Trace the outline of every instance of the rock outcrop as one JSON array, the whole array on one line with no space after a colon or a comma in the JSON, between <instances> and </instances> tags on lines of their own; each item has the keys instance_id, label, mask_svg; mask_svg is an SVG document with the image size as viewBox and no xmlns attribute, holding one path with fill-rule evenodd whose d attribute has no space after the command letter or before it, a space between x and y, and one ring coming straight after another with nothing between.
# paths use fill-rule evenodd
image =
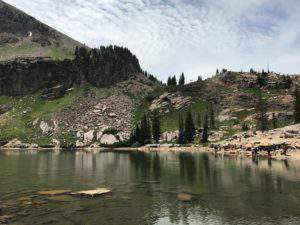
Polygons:
<instances>
[{"instance_id":1,"label":"rock outcrop","mask_svg":"<svg viewBox=\"0 0 300 225\"><path fill-rule=\"evenodd\" d=\"M156 99L152 101L152 103L150 107L150 111L154 111L158 109L163 113L168 113L171 109L180 110L188 108L192 103L192 98L183 96L178 93L164 93L164 94L160 96Z\"/></svg>"}]
</instances>

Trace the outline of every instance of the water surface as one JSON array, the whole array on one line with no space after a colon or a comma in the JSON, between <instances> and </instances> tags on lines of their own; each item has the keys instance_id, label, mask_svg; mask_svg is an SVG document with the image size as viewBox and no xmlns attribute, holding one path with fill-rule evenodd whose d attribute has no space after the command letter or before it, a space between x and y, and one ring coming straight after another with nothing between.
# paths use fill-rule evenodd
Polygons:
<instances>
[{"instance_id":1,"label":"water surface","mask_svg":"<svg viewBox=\"0 0 300 225\"><path fill-rule=\"evenodd\" d=\"M130 152L115 152L111 151L95 153L77 152L33 152L29 151L17 152L0 152L0 218L4 215L13 215L10 224L85 224L110 224L123 225L157 224L161 225L178 224L300 224L300 163L295 161L275 161L261 160L254 162L250 159L228 158L215 157L204 153L152 153ZM79 190L94 189L98 187L109 187L113 189L113 194L91 199L67 196L50 197L38 195L37 192L43 190L70 189L75 191ZM190 202L180 202L177 198L178 193L187 193L194 196L194 200Z\"/></svg>"}]
</instances>

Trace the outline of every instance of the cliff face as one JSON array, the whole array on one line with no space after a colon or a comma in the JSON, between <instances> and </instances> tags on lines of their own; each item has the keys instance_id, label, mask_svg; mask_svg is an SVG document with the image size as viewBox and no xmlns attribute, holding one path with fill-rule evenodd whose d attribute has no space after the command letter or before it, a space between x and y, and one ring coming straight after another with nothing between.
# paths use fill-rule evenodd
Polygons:
<instances>
[{"instance_id":1,"label":"cliff face","mask_svg":"<svg viewBox=\"0 0 300 225\"><path fill-rule=\"evenodd\" d=\"M13 96L21 96L33 93L44 88L49 88L59 84L62 85L66 89L70 88L74 83L79 84L85 82L89 83L97 87L107 87L126 80L131 76L141 72L141 68L137 59L128 49L120 47L103 47L100 49L94 49L90 51L85 48L76 48L76 56L74 60L67 60L59 61L40 58L29 58L18 59L6 62L0 63L0 95Z\"/></svg>"},{"instance_id":2,"label":"cliff face","mask_svg":"<svg viewBox=\"0 0 300 225\"><path fill-rule=\"evenodd\" d=\"M67 89L73 85L76 75L74 66L72 61L68 60L60 61L56 61L40 59L31 59L19 59L0 64L0 95L14 96L18 96L33 93L42 88L50 87L59 84L63 84Z\"/></svg>"}]
</instances>

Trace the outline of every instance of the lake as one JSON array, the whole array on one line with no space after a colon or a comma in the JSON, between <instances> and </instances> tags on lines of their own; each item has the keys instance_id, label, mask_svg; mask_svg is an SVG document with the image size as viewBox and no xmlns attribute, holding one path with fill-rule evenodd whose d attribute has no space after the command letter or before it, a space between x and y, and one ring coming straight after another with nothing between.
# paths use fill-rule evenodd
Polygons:
<instances>
[{"instance_id":1,"label":"lake","mask_svg":"<svg viewBox=\"0 0 300 225\"><path fill-rule=\"evenodd\" d=\"M93 153L84 152L24 151L0 152L0 218L6 215L8 224L57 224L66 225L70 224L133 225L204 224L300 224L300 161L277 161L259 160L254 162L250 159L241 159L237 157L217 157L204 153L179 153L165 152L161 153L125 152L108 151ZM95 198L80 198L67 195L55 196L45 196L38 194L39 191L69 189L76 191L106 187L113 189L113 193ZM177 197L181 193L186 193L193 196L192 201L186 202L179 201Z\"/></svg>"}]
</instances>

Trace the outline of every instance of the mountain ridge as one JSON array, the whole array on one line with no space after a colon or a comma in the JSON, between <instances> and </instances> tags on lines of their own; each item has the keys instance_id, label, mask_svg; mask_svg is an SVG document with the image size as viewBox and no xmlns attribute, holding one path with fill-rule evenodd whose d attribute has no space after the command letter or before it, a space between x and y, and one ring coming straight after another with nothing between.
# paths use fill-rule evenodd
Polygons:
<instances>
[{"instance_id":1,"label":"mountain ridge","mask_svg":"<svg viewBox=\"0 0 300 225\"><path fill-rule=\"evenodd\" d=\"M13 59L19 57L49 57L53 59L72 59L74 55L75 47L84 45L54 29L22 11L0 0L0 61L4 61L9 59Z\"/></svg>"}]
</instances>

